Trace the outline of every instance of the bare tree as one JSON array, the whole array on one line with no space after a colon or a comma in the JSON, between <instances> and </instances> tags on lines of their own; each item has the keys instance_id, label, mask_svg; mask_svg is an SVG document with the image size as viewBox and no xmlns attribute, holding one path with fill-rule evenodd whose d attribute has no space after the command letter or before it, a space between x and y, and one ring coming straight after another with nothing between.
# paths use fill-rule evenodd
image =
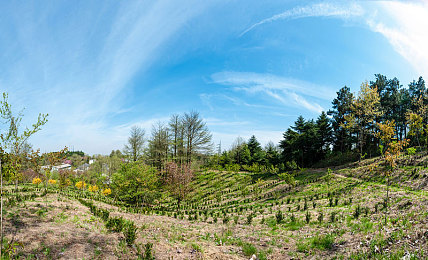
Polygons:
<instances>
[{"instance_id":1,"label":"bare tree","mask_svg":"<svg viewBox=\"0 0 428 260\"><path fill-rule=\"evenodd\" d=\"M171 135L172 155L174 161L178 163L178 157L180 153L180 147L182 147L183 143L183 136L182 134L183 130L181 118L178 114L173 114L170 119L169 124L169 131Z\"/></svg>"},{"instance_id":2,"label":"bare tree","mask_svg":"<svg viewBox=\"0 0 428 260\"><path fill-rule=\"evenodd\" d=\"M189 113L185 113L182 120L184 132L185 141L186 149L186 162L190 164L192 160L192 156L197 153L202 153L210 151L212 148L212 136L209 131L207 127L205 122L200 117L198 112L192 111Z\"/></svg>"},{"instance_id":3,"label":"bare tree","mask_svg":"<svg viewBox=\"0 0 428 260\"><path fill-rule=\"evenodd\" d=\"M154 166L155 166L159 169L162 169L166 162L168 157L169 147L169 138L168 129L162 122L158 121L155 125L152 126L151 138L149 141L149 153Z\"/></svg>"},{"instance_id":4,"label":"bare tree","mask_svg":"<svg viewBox=\"0 0 428 260\"><path fill-rule=\"evenodd\" d=\"M191 190L190 182L192 181L193 177L193 173L190 167L186 164L178 165L174 162L169 162L166 166L166 180L167 186L172 195L176 198L178 203L178 207L180 207L181 200L185 199L188 194Z\"/></svg>"},{"instance_id":5,"label":"bare tree","mask_svg":"<svg viewBox=\"0 0 428 260\"><path fill-rule=\"evenodd\" d=\"M133 161L137 161L141 156L143 152L145 140L144 137L145 133L144 129L141 128L137 126L133 126L131 129L130 133L130 137L128 138L128 142L129 143L125 144L124 151L124 153L130 157Z\"/></svg>"}]
</instances>

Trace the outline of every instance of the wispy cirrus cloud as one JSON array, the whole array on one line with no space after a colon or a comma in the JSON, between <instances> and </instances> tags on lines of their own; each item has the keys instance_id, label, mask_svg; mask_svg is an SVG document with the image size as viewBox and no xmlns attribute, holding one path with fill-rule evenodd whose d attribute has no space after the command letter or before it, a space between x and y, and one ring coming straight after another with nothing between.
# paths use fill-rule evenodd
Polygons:
<instances>
[{"instance_id":1,"label":"wispy cirrus cloud","mask_svg":"<svg viewBox=\"0 0 428 260\"><path fill-rule=\"evenodd\" d=\"M311 5L296 7L273 16L265 19L253 24L245 30L239 35L240 37L259 26L280 20L289 20L310 17L327 17L340 18L347 19L353 17L361 16L364 14L364 10L361 6L354 3L344 5L340 5L331 3L319 3Z\"/></svg>"},{"instance_id":2,"label":"wispy cirrus cloud","mask_svg":"<svg viewBox=\"0 0 428 260\"><path fill-rule=\"evenodd\" d=\"M148 1L110 2L97 6L85 1L70 6L65 2L58 1L50 7L34 5L13 5L14 12L8 12L8 6L1 8L0 14L4 20L0 28L2 32L0 50L6 54L0 63L0 88L10 93L12 103L19 107L27 106L28 118L34 118L35 111L49 113L49 121L42 132L30 141L43 150L53 150L65 145L71 145L90 153L108 152L105 147L121 147L126 140L123 136L128 134L127 129L116 125L112 120L117 114L130 112L132 109L126 101L132 91L131 83L136 75L141 77L147 68L163 56L162 48L184 25L208 7L209 3L203 4L193 1L178 2L174 1Z\"/></svg>"},{"instance_id":3,"label":"wispy cirrus cloud","mask_svg":"<svg viewBox=\"0 0 428 260\"><path fill-rule=\"evenodd\" d=\"M379 33L385 37L394 49L399 54L413 66L416 71L422 75L428 75L428 48L426 48L428 41L428 3L425 1L389 1L345 2L332 1L324 3L319 3L303 6L293 8L267 18L253 24L243 31L239 36L240 37L248 33L256 28L266 24L278 21L298 19L312 17L326 17L344 20L349 22L355 21L355 25L361 26L362 25L374 32Z\"/></svg>"},{"instance_id":4,"label":"wispy cirrus cloud","mask_svg":"<svg viewBox=\"0 0 428 260\"><path fill-rule=\"evenodd\" d=\"M244 91L250 94L257 94L262 93L287 106L302 107L313 112L319 113L324 110L318 103L309 101L303 96L320 99L329 100L335 95L335 92L326 87L317 85L307 82L268 74L243 72L220 72L212 75L211 77L214 83L230 86L237 91Z\"/></svg>"},{"instance_id":5,"label":"wispy cirrus cloud","mask_svg":"<svg viewBox=\"0 0 428 260\"><path fill-rule=\"evenodd\" d=\"M388 40L395 50L398 53L411 64L420 75L428 76L428 18L428 3L425 1L411 1L407 2L391 1L380 1L375 3L372 7L380 11L378 15L366 20L369 27L372 31L382 34Z\"/></svg>"}]
</instances>

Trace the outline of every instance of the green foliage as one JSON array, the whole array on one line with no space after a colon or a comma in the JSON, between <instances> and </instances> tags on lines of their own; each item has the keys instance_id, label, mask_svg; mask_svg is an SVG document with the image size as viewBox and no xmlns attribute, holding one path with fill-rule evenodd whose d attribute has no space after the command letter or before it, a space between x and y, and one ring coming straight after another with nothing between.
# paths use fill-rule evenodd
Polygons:
<instances>
[{"instance_id":1,"label":"green foliage","mask_svg":"<svg viewBox=\"0 0 428 260\"><path fill-rule=\"evenodd\" d=\"M136 234L137 228L133 221L125 221L125 223L123 229L123 233L125 237L125 240L128 246L131 246L134 242L136 238Z\"/></svg>"},{"instance_id":2,"label":"green foliage","mask_svg":"<svg viewBox=\"0 0 428 260\"><path fill-rule=\"evenodd\" d=\"M244 255L247 256L252 256L252 255L257 253L257 249L256 248L253 244L249 243L244 243L242 246L242 250Z\"/></svg>"},{"instance_id":3,"label":"green foliage","mask_svg":"<svg viewBox=\"0 0 428 260\"><path fill-rule=\"evenodd\" d=\"M280 224L281 223L283 222L284 218L283 213L279 210L278 210L275 216L276 216L276 223Z\"/></svg>"},{"instance_id":4,"label":"green foliage","mask_svg":"<svg viewBox=\"0 0 428 260\"><path fill-rule=\"evenodd\" d=\"M408 148L407 149L407 154L412 156L413 155L417 154L416 153L416 148L412 147Z\"/></svg>"},{"instance_id":5,"label":"green foliage","mask_svg":"<svg viewBox=\"0 0 428 260\"><path fill-rule=\"evenodd\" d=\"M285 181L286 183L291 185L295 185L295 180L293 176L287 172L283 172L283 173L278 174L278 176L280 179Z\"/></svg>"},{"instance_id":6,"label":"green foliage","mask_svg":"<svg viewBox=\"0 0 428 260\"><path fill-rule=\"evenodd\" d=\"M123 163L117 173L113 174L111 186L114 194L124 201L130 204L150 204L161 195L158 190L159 182L159 177L156 169L145 164L139 161L135 162Z\"/></svg>"},{"instance_id":7,"label":"green foliage","mask_svg":"<svg viewBox=\"0 0 428 260\"><path fill-rule=\"evenodd\" d=\"M332 249L335 239L335 237L331 234L326 234L324 235L320 235L314 236L311 240L311 247L314 248L322 250Z\"/></svg>"}]
</instances>

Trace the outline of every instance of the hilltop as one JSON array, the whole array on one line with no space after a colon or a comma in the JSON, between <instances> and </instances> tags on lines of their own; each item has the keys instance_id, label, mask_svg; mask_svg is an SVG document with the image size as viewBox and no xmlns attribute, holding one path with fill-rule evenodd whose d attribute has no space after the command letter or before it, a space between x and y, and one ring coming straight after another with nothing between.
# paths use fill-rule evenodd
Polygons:
<instances>
[{"instance_id":1,"label":"hilltop","mask_svg":"<svg viewBox=\"0 0 428 260\"><path fill-rule=\"evenodd\" d=\"M373 163L382 164L381 158L369 159L335 168L301 169L294 172L295 185L289 184L276 175L256 174L247 172L206 170L197 172L191 184L192 190L178 210L176 200L166 195L158 199L153 208L131 208L111 198L72 188L62 191L52 186L47 193L31 184L21 185L17 194L11 185L7 187L5 206L5 230L7 241L13 241L11 255L18 258L59 259L94 259L141 258L150 259L150 254L145 255L146 248L152 245L151 252L156 259L248 259L255 255L260 259L317 259L322 258L365 259L369 258L382 259L422 259L426 257L428 233L428 157L425 152L412 156L402 156L391 179L388 213L385 215L385 201L386 187L382 173L382 166L375 167ZM130 246L126 243L133 232L126 222L131 220L136 229L136 239Z\"/></svg>"}]
</instances>

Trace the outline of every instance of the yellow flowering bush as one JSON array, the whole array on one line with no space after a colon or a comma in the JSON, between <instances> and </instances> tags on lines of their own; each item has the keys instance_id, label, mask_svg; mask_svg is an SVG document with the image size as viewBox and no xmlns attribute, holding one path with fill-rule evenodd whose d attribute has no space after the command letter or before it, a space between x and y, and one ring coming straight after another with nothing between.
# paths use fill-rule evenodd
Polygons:
<instances>
[{"instance_id":1,"label":"yellow flowering bush","mask_svg":"<svg viewBox=\"0 0 428 260\"><path fill-rule=\"evenodd\" d=\"M52 179L50 179L49 178L48 183L53 185L57 183L57 181Z\"/></svg>"},{"instance_id":2,"label":"yellow flowering bush","mask_svg":"<svg viewBox=\"0 0 428 260\"><path fill-rule=\"evenodd\" d=\"M38 186L38 184L42 183L42 180L40 178L36 177L34 179L33 177L32 184L34 184Z\"/></svg>"},{"instance_id":3,"label":"yellow flowering bush","mask_svg":"<svg viewBox=\"0 0 428 260\"><path fill-rule=\"evenodd\" d=\"M78 181L80 182L77 182L75 186L79 189L84 189L82 188L86 187L86 183L82 181Z\"/></svg>"},{"instance_id":4,"label":"yellow flowering bush","mask_svg":"<svg viewBox=\"0 0 428 260\"><path fill-rule=\"evenodd\" d=\"M88 187L88 191L93 192L97 192L99 188L98 187L97 185L89 185Z\"/></svg>"},{"instance_id":5,"label":"yellow flowering bush","mask_svg":"<svg viewBox=\"0 0 428 260\"><path fill-rule=\"evenodd\" d=\"M104 196L105 195L106 196L111 194L111 189L110 188L106 188L108 189L104 189L102 192Z\"/></svg>"}]
</instances>

